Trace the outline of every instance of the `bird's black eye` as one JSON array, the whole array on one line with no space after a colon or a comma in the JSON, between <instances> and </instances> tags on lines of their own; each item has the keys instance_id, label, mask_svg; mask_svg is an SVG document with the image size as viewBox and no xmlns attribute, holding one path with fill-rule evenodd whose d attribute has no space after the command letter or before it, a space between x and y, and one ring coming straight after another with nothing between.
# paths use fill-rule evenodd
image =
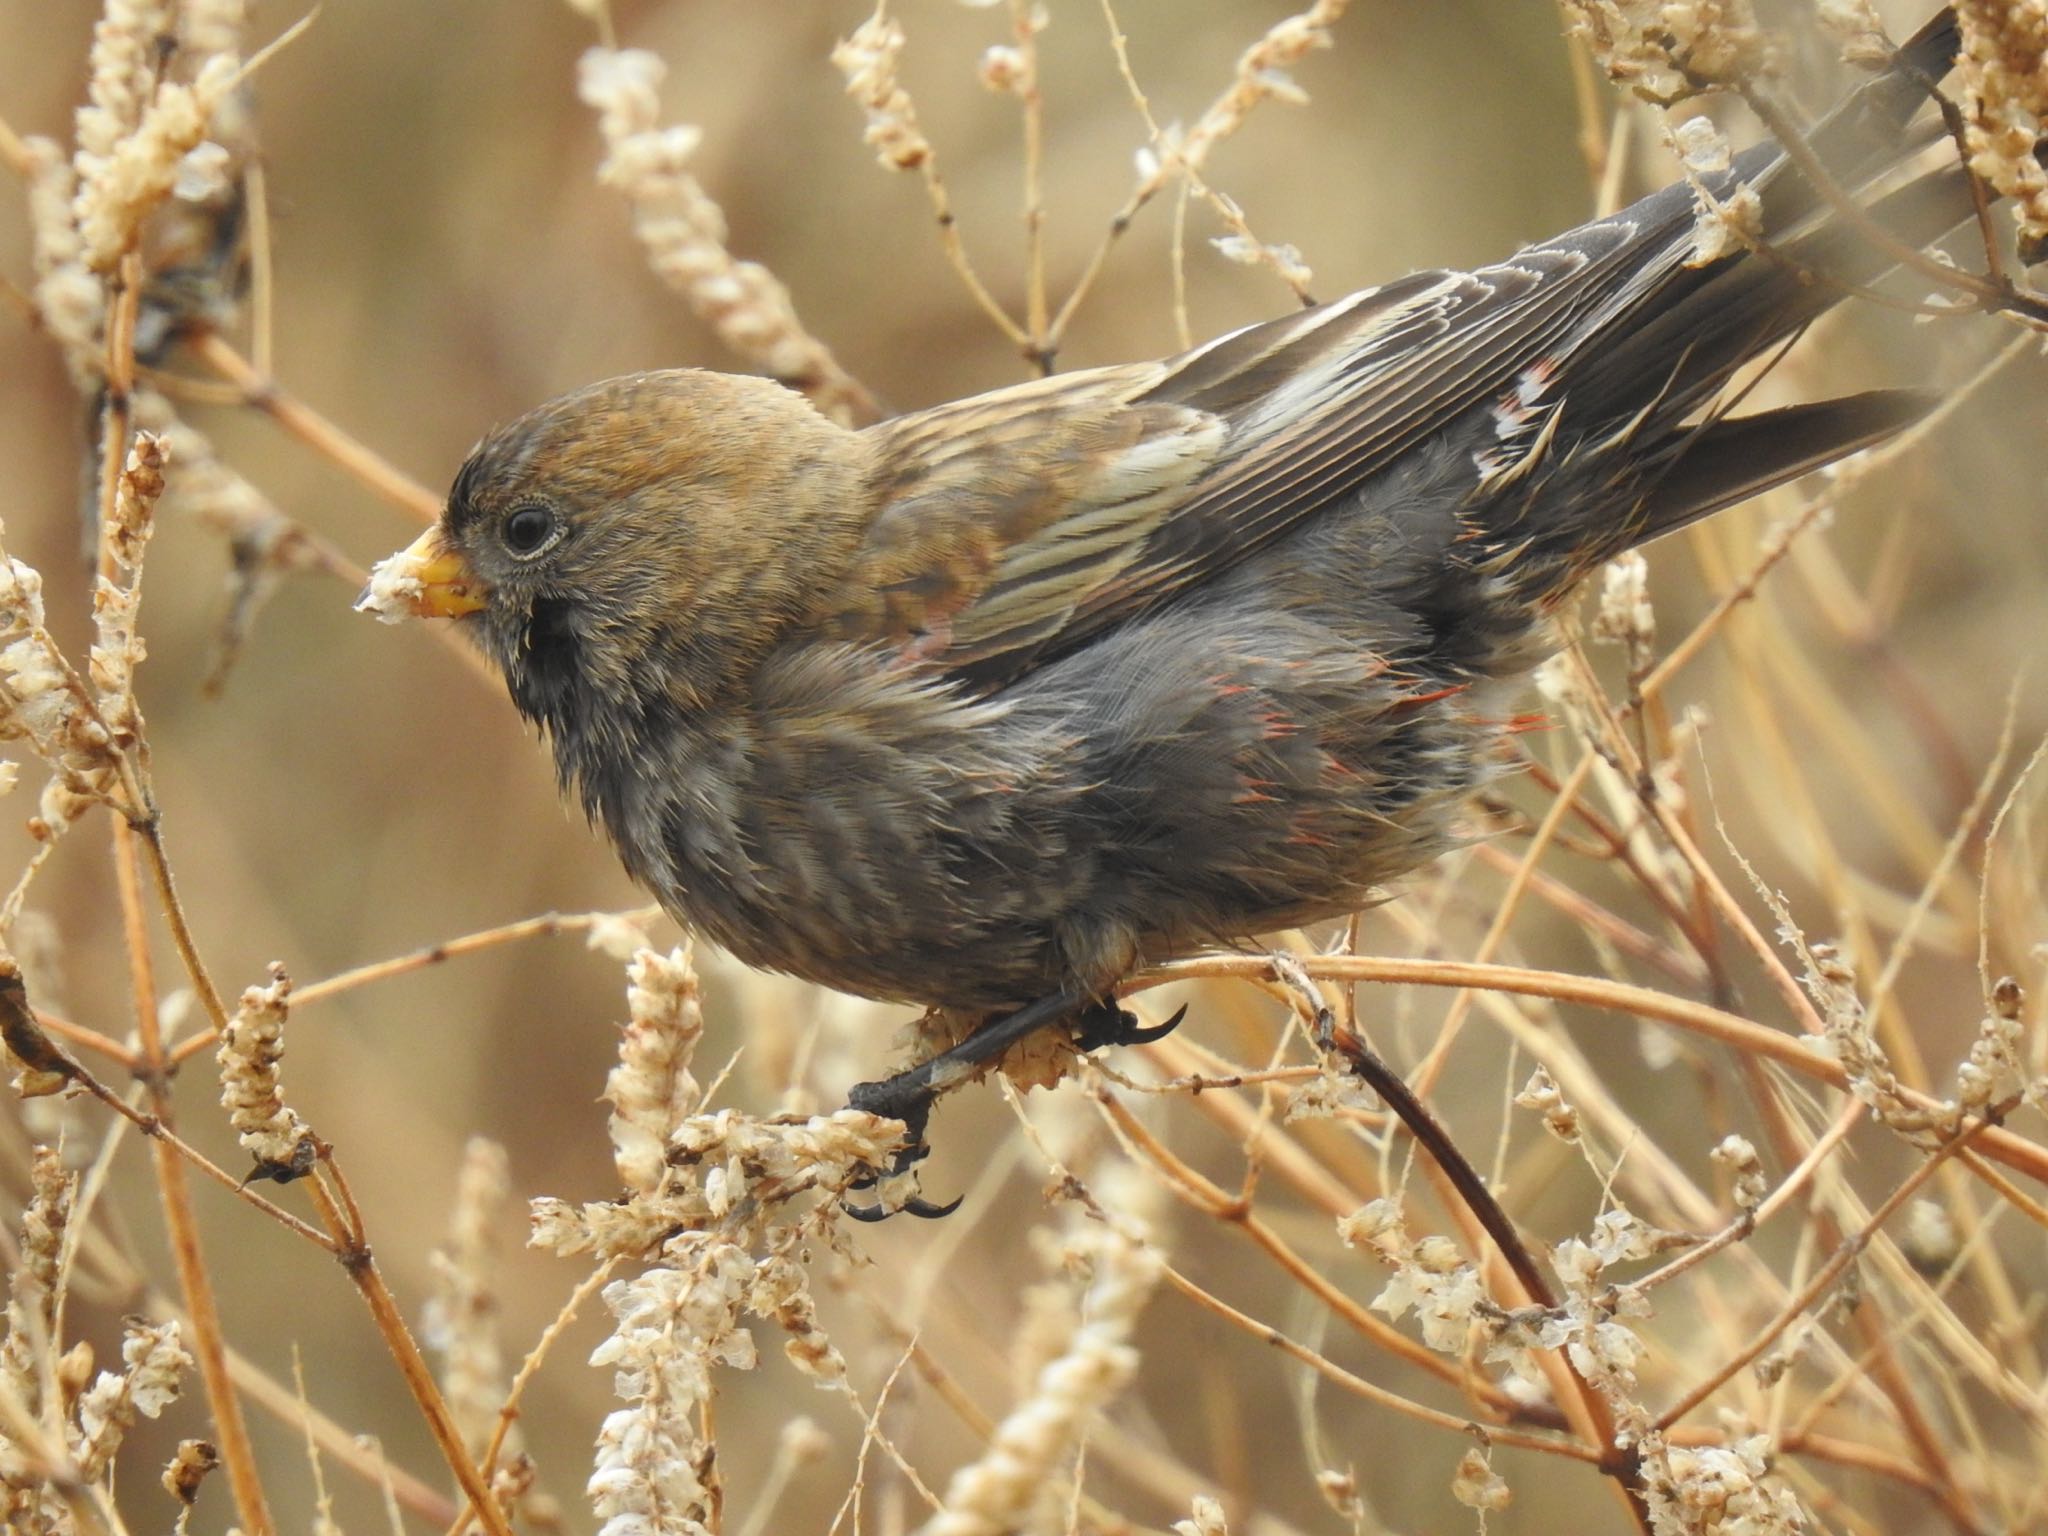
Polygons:
<instances>
[{"instance_id":1,"label":"bird's black eye","mask_svg":"<svg viewBox=\"0 0 2048 1536\"><path fill-rule=\"evenodd\" d=\"M557 518L547 506L529 503L515 508L506 519L503 528L503 538L510 551L517 556L530 557L538 553L554 539L558 530Z\"/></svg>"}]
</instances>

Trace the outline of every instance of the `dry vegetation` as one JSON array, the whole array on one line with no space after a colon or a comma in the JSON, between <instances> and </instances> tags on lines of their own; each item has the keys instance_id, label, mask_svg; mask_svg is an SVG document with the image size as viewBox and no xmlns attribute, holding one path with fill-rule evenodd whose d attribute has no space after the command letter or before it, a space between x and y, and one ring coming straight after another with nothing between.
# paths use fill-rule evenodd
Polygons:
<instances>
[{"instance_id":1,"label":"dry vegetation","mask_svg":"<svg viewBox=\"0 0 2048 1536\"><path fill-rule=\"evenodd\" d=\"M2048 589L2041 315L2021 261L2048 233L2035 141L2048 93L2041 0L1963 5L1970 61L1951 83L1954 147L2008 203L1809 336L1758 397L1932 377L1951 402L1909 439L1610 569L1468 847L1350 924L1136 978L1133 1007L1192 1020L1164 1042L1083 1065L1056 1092L983 1085L942 1109L924 1191L967 1200L947 1222L849 1226L836 1196L890 1127L831 1107L888 1062L900 1017L694 955L555 806L544 762L471 656L348 618L361 556L387 549L486 424L586 378L679 360L773 371L852 420L1074 362L1136 356L1418 265L1480 260L1717 155L1762 122L1791 133L1884 43L1868 3L1683 4L1572 0L1557 12L1502 4L991 4L343 5L312 18L232 0L110 0L99 23L26 4L0 14L0 272L4 272L0 734L15 744L0 1012L18 1076L0 1143L10 1281L0 1364L0 1497L8 1530L797 1532L2048 1531L2048 1146L2040 1116L2048 990L2048 677L2028 670ZM1702 213L1706 249L1754 238L1739 200Z\"/></svg>"}]
</instances>

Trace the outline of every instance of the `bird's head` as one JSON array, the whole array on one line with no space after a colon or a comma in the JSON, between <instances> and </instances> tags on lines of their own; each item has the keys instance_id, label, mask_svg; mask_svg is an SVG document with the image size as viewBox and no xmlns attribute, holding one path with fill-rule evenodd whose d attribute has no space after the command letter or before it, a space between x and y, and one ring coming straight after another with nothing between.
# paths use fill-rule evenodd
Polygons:
<instances>
[{"instance_id":1,"label":"bird's head","mask_svg":"<svg viewBox=\"0 0 2048 1536\"><path fill-rule=\"evenodd\" d=\"M801 397L769 380L678 370L617 377L561 397L492 432L473 451L456 477L443 516L408 548L380 563L356 606L391 621L408 616L451 618L465 625L504 674L517 707L556 733L662 707L688 711L713 698L806 611L826 562L841 558L857 536L862 439L826 421Z\"/></svg>"}]
</instances>

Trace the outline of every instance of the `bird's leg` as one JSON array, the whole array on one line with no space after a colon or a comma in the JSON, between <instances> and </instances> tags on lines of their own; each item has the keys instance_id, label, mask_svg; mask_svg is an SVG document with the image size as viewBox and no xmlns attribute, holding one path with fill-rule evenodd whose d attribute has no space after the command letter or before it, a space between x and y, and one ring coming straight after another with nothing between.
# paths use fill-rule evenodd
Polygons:
<instances>
[{"instance_id":1,"label":"bird's leg","mask_svg":"<svg viewBox=\"0 0 2048 1536\"><path fill-rule=\"evenodd\" d=\"M1076 1018L1076 1045L1085 1052L1106 1045L1142 1044L1162 1037L1180 1024L1185 1007L1160 1026L1142 1028L1135 1017L1109 1000L1095 999L1071 982L1035 1002L984 1023L952 1047L888 1079L857 1084L848 1095L848 1107L904 1122L907 1144L887 1172L900 1173L929 1153L923 1137L933 1103L1015 1044L1064 1019ZM958 1199L940 1207L915 1197L901 1208L908 1213L927 1218L946 1215L958 1206ZM892 1213L880 1207L847 1207L849 1213L862 1220L878 1220ZM871 1188L879 1175L855 1182L854 1188Z\"/></svg>"}]
</instances>

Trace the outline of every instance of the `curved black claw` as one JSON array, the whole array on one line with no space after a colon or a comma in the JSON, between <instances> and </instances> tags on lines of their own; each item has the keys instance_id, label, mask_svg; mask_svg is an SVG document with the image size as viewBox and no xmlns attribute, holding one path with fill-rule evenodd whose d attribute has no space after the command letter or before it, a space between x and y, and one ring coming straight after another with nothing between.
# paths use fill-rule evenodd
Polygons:
<instances>
[{"instance_id":1,"label":"curved black claw","mask_svg":"<svg viewBox=\"0 0 2048 1536\"><path fill-rule=\"evenodd\" d=\"M905 1214L922 1219L938 1219L952 1214L965 1201L963 1195L941 1205L931 1202L920 1196L913 1196L899 1206L890 1207L879 1204L859 1207L843 1200L841 1208L850 1217L861 1222L872 1223L883 1221L894 1215Z\"/></svg>"},{"instance_id":2,"label":"curved black claw","mask_svg":"<svg viewBox=\"0 0 2048 1536\"><path fill-rule=\"evenodd\" d=\"M1177 1028L1188 1011L1185 1003L1173 1015L1159 1025L1147 1027L1140 1025L1136 1015L1109 1002L1091 1005L1077 1016L1075 1024L1075 1046L1084 1053L1108 1046L1133 1046L1147 1044L1163 1038Z\"/></svg>"}]
</instances>

